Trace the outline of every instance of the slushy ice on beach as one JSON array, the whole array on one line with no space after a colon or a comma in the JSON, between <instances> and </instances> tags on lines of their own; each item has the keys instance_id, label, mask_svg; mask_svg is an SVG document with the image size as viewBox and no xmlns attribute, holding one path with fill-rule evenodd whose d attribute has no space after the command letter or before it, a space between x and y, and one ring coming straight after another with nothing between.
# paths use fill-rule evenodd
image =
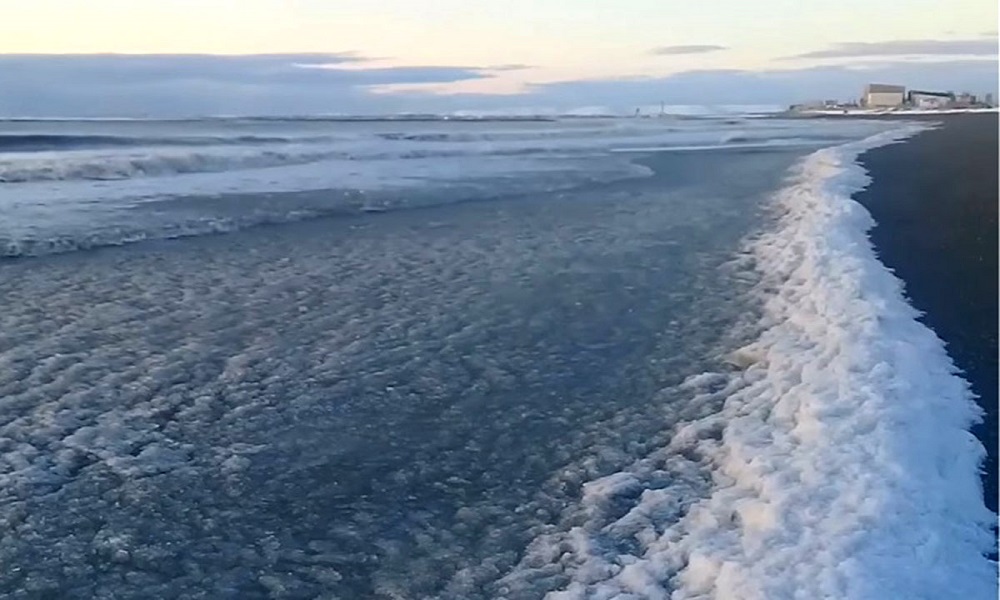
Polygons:
<instances>
[{"instance_id":1,"label":"slushy ice on beach","mask_svg":"<svg viewBox=\"0 0 1000 600\"><path fill-rule=\"evenodd\" d=\"M0 438L0 596L11 598L442 598L573 599L994 598L997 591L994 534L980 479L985 446L969 431L983 416L967 381L868 241L871 214L851 198L871 180L857 158L870 149L915 143L943 124L934 121L785 119L711 115L698 118L489 120L218 119L162 121L8 121L0 126ZM995 116L970 117L995 130Z\"/></svg>"}]
</instances>

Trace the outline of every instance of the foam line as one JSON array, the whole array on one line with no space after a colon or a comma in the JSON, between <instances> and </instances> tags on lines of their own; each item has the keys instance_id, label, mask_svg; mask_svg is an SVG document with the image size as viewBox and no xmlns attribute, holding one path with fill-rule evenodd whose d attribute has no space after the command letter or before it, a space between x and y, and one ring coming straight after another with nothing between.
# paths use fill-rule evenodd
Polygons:
<instances>
[{"instance_id":1,"label":"foam line","mask_svg":"<svg viewBox=\"0 0 1000 600\"><path fill-rule=\"evenodd\" d=\"M712 470L712 491L690 505L682 517L663 529L652 518L664 502L677 505L676 494L643 494L627 514L599 530L604 537L625 529L638 551L616 556L592 552L571 575L573 581L549 599L627 597L685 599L779 600L789 598L887 599L996 598L997 565L985 557L995 545L991 528L996 518L984 505L978 471L985 451L968 430L981 416L967 383L959 377L942 341L916 318L920 314L905 301L901 282L879 262L866 235L874 220L851 196L870 180L855 158L868 149L905 139L924 128L914 125L808 155L775 198L781 215L776 229L752 241L750 250L763 277L764 320L761 338L735 353L732 363L743 368L733 379L721 414L681 427L672 444ZM623 485L621 480L589 483L593 495Z\"/></svg>"}]
</instances>

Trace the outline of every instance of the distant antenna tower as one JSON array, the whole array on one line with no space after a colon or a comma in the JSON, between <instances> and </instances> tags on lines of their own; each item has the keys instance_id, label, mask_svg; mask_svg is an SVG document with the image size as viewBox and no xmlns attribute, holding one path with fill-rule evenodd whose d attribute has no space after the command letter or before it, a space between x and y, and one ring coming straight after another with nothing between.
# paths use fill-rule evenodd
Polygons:
<instances>
[{"instance_id":1,"label":"distant antenna tower","mask_svg":"<svg viewBox=\"0 0 1000 600\"><path fill-rule=\"evenodd\" d=\"M661 106L660 115L661 117L665 115L665 102L661 101Z\"/></svg>"}]
</instances>

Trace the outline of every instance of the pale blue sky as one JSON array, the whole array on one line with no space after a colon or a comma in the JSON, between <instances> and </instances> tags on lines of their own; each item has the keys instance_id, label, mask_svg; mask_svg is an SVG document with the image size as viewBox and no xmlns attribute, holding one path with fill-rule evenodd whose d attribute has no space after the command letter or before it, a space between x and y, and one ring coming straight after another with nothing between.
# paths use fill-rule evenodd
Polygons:
<instances>
[{"instance_id":1,"label":"pale blue sky","mask_svg":"<svg viewBox=\"0 0 1000 600\"><path fill-rule=\"evenodd\" d=\"M0 0L0 74L8 98L0 97L0 111L13 112L39 94L55 111L60 105L59 89L47 89L39 70L66 78L96 95L128 91L128 111L139 110L144 88L213 100L201 108L189 102L189 110L223 109L228 103L267 111L294 110L354 110L364 105L385 110L517 105L635 103L680 102L698 98L697 85L724 95L729 102L792 102L815 89L815 96L854 96L859 83L870 77L916 78L902 83L916 86L967 87L981 93L996 88L997 2L990 0L709 0L505 0L500 2L459 0L34 0ZM132 64L132 79L112 73L119 70L108 57L88 65L88 79L75 78L79 64L46 57L15 57L28 54L337 54L357 60L326 61L321 57L306 57L295 64L335 64L303 73L276 75L276 69L304 70L290 62L268 59L266 68L249 60L206 57L203 61L158 57L145 73ZM235 95L251 92L261 103L236 102ZM612 80L627 79L616 99ZM221 70L230 73L225 79L211 76ZM593 98L579 97L576 90L586 90ZM528 68L492 69L513 64Z\"/></svg>"}]
</instances>

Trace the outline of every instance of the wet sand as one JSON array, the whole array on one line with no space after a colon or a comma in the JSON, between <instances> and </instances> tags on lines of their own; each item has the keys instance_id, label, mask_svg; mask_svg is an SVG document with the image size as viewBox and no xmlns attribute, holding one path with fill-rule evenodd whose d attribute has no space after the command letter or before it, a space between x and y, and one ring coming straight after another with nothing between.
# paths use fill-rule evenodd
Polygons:
<instances>
[{"instance_id":1,"label":"wet sand","mask_svg":"<svg viewBox=\"0 0 1000 600\"><path fill-rule=\"evenodd\" d=\"M926 314L923 319L946 343L950 354L971 385L985 414L984 421L972 430L988 450L983 475L986 504L992 511L997 511L998 297L998 125L996 113L936 117L942 126L920 134L904 143L878 148L863 155L861 161L874 180L868 189L855 196L872 214L878 225L869 233L881 260L905 282L907 295L914 306Z\"/></svg>"}]
</instances>

